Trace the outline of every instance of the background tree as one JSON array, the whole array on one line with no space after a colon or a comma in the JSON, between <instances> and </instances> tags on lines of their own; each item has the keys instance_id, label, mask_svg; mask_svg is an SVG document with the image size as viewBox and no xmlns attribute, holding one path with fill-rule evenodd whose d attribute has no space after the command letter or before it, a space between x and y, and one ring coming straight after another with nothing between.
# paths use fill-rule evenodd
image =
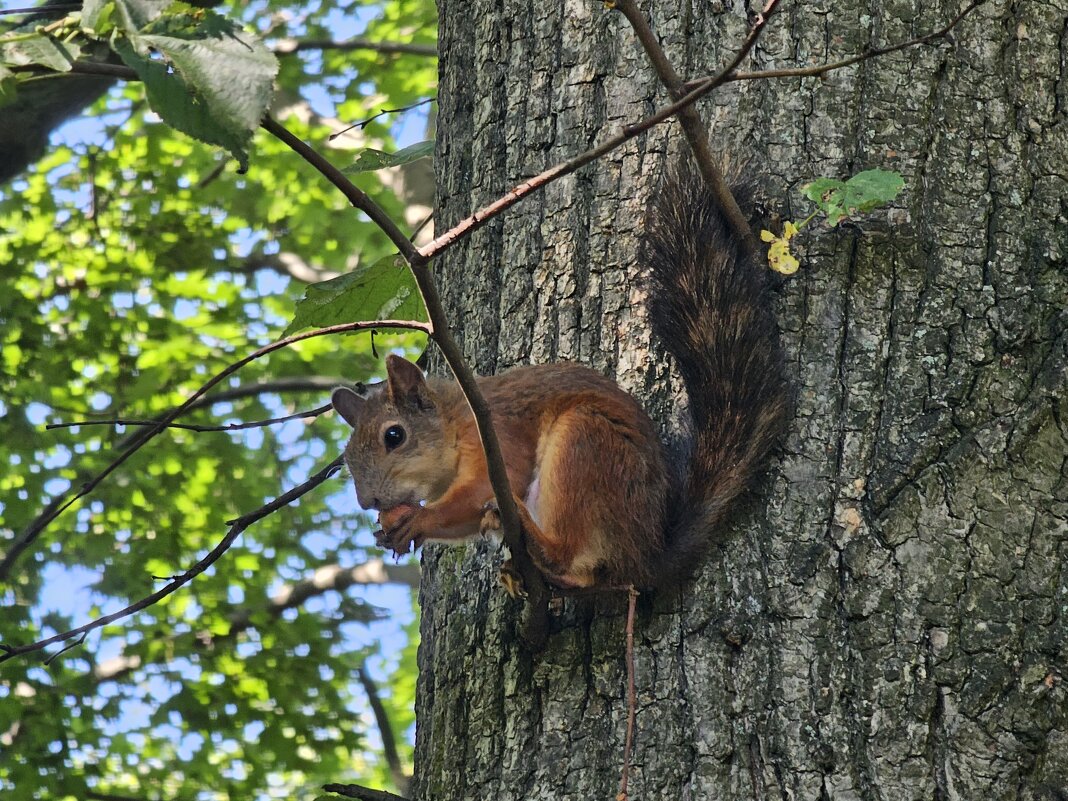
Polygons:
<instances>
[{"instance_id":1,"label":"background tree","mask_svg":"<svg viewBox=\"0 0 1068 801\"><path fill-rule=\"evenodd\" d=\"M1066 663L1065 347L1068 145L1062 63L1066 4L990 0L965 20L948 44L899 52L818 78L734 83L701 105L718 149L748 162L775 214L800 220L811 208L794 190L817 175L843 176L877 165L903 172L907 189L896 207L872 220L799 238L803 270L780 288L776 305L796 389L796 415L769 477L739 513L722 549L676 601L646 600L638 628L638 725L632 789L641 798L1063 798L1068 779ZM427 549L424 560L415 794L416 798L603 798L615 791L624 729L623 600L568 601L545 650L532 658L515 638L516 609L496 590L494 560L485 546L464 552ZM616 376L670 423L677 400L668 369L647 342L635 256L647 198L682 145L679 132L665 125L516 206L438 261L449 311L462 326L466 351L482 373L533 360L575 359ZM437 156L439 228L445 228L527 178L663 105L666 97L625 19L596 3L510 4L442 2L442 75ZM785 5L753 52L751 70L819 65L941 28L961 7L955 2L870 4L844 0L831 6ZM713 73L736 51L747 29L746 4L645 3L656 37L685 78Z\"/></svg>"},{"instance_id":2,"label":"background tree","mask_svg":"<svg viewBox=\"0 0 1068 801\"><path fill-rule=\"evenodd\" d=\"M52 501L110 464L138 429L108 425L44 431L45 423L154 418L188 396L212 373L281 334L307 284L374 262L392 250L385 237L281 143L263 133L254 140L247 174L222 150L178 133L149 110L143 85L106 77L111 87L82 119L55 133L42 160L25 169L57 119L77 115L88 98L81 76L36 74L18 85L0 68L5 106L0 109L0 165L12 178L0 194L0 462L8 466L0 481L0 644L26 644L142 598L201 557L226 533L226 520L255 509L335 458L345 427L313 415L268 427L222 433L169 430L137 454L87 499L34 536L33 521ZM347 777L402 786L409 771L416 638L409 592L418 582L418 567L383 562L354 509L351 490L341 477L248 529L223 562L166 601L107 629L46 665L38 654L0 664L0 796L22 799L129 797L151 801L289 797ZM182 7L167 13L227 14L247 22L279 59L274 114L344 165L368 145L386 150L426 135L428 99L434 97L436 16L432 3L396 2L299 4L256 2L204 12ZM277 417L320 407L338 382L369 379L379 364L366 335L305 342L248 366L181 422L204 426ZM430 211L430 172L425 162L357 180L412 230ZM400 752L391 765L366 694L377 687ZM326 144L328 136L380 112L423 102L413 113L384 115ZM412 341L380 336L377 347L412 346ZM95 3L106 19L117 19L118 5ZM104 49L81 57L119 62ZM4 39L3 56L27 44ZM55 14L34 20L31 29L63 18ZM0 17L5 31L18 17Z\"/></svg>"}]
</instances>

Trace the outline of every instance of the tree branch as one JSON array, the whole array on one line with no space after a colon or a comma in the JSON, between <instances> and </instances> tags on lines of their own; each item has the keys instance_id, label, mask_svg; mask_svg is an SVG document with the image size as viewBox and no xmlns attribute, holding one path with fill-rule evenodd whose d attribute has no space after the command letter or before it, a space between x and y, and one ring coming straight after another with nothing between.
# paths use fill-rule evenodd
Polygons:
<instances>
[{"instance_id":1,"label":"tree branch","mask_svg":"<svg viewBox=\"0 0 1068 801\"><path fill-rule=\"evenodd\" d=\"M146 801L146 800L128 796L96 792L88 789L83 796L86 801Z\"/></svg>"},{"instance_id":2,"label":"tree branch","mask_svg":"<svg viewBox=\"0 0 1068 801\"><path fill-rule=\"evenodd\" d=\"M317 392L321 390L329 390L346 383L348 379L328 376L301 376L299 377L282 377L269 380L241 385L217 392L199 399L189 408L191 410L213 405L220 402L225 402L268 393L284 393Z\"/></svg>"},{"instance_id":3,"label":"tree branch","mask_svg":"<svg viewBox=\"0 0 1068 801\"><path fill-rule=\"evenodd\" d=\"M376 790L353 784L326 784L322 789L327 792L334 793L350 798L359 799L359 801L409 801L405 797L384 791Z\"/></svg>"},{"instance_id":4,"label":"tree branch","mask_svg":"<svg viewBox=\"0 0 1068 801\"><path fill-rule=\"evenodd\" d=\"M652 115L636 123L624 127L621 132L595 147L567 161L559 164L516 186L503 196L473 214L419 249L419 258L426 261L479 228L486 222L521 200L527 195L587 165L632 139L669 119L728 81L730 76L751 50L767 22L766 15L760 15L752 25L740 49L731 60L719 73L702 81L681 98ZM769 0L769 6L773 7L779 0Z\"/></svg>"},{"instance_id":5,"label":"tree branch","mask_svg":"<svg viewBox=\"0 0 1068 801\"><path fill-rule=\"evenodd\" d=\"M268 115L260 124L264 129L287 145L314 167L348 199L351 204L369 217L387 236L409 263L418 256L418 252L406 236L398 227L384 210L365 193L357 187L336 167L316 151Z\"/></svg>"},{"instance_id":6,"label":"tree branch","mask_svg":"<svg viewBox=\"0 0 1068 801\"><path fill-rule=\"evenodd\" d=\"M86 482L75 492L68 492L54 498L38 516L12 542L0 563L0 580L4 580L18 557L46 527L68 508L88 494L138 450L162 431L173 421L196 405L197 401L211 388L249 363L282 348L310 338L341 333L379 328L392 328L421 331L430 335L431 329L426 323L404 320L346 323L305 332L270 343L227 367L204 384L183 403L158 419L156 423L134 436L126 448L100 472Z\"/></svg>"},{"instance_id":7,"label":"tree branch","mask_svg":"<svg viewBox=\"0 0 1068 801\"><path fill-rule=\"evenodd\" d=\"M377 687L366 668L366 664L361 664L358 673L359 680L367 696L378 727L383 744L383 751L394 783L399 790L406 795L409 793L411 777L405 773L401 764L397 747L395 734L387 712L378 693Z\"/></svg>"},{"instance_id":8,"label":"tree branch","mask_svg":"<svg viewBox=\"0 0 1068 801\"><path fill-rule=\"evenodd\" d=\"M385 54L402 54L432 57L437 57L438 53L436 45L428 45L409 43L374 41L357 37L345 40L311 39L307 40L289 39L281 39L274 44L273 52L278 55L286 55L313 50L337 50L341 51L368 50Z\"/></svg>"},{"instance_id":9,"label":"tree branch","mask_svg":"<svg viewBox=\"0 0 1068 801\"><path fill-rule=\"evenodd\" d=\"M757 249L757 241L724 176L711 149L709 132L694 105L689 105L679 111L677 116L705 183L715 195L719 206L738 239L751 252ZM638 8L634 0L616 0L615 6L630 22L654 69L672 99L679 100L687 94L683 84L660 45L646 17ZM779 0L768 0L761 17L765 23L774 12ZM749 49L755 41L755 37L747 39ZM749 53L746 47L742 55Z\"/></svg>"},{"instance_id":10,"label":"tree branch","mask_svg":"<svg viewBox=\"0 0 1068 801\"><path fill-rule=\"evenodd\" d=\"M331 592L343 592L353 585L373 585L398 584L414 589L418 587L420 571L419 564L390 565L380 558L376 557L356 566L327 565L316 569L310 577L294 584L283 587L266 604L265 610L271 617L277 617L287 610L300 607L312 598ZM100 683L117 680L143 665L140 656L122 653L97 664L93 670L93 677ZM230 615L231 627L225 636L232 637L251 626L252 612L246 609L240 609ZM200 637L201 633L191 632L180 636ZM167 637L167 642L176 642L178 637ZM221 640L222 635L212 641Z\"/></svg>"},{"instance_id":11,"label":"tree branch","mask_svg":"<svg viewBox=\"0 0 1068 801\"><path fill-rule=\"evenodd\" d=\"M314 283L338 277L341 273L314 267L293 252L282 252L270 254L258 253L251 254L241 263L241 269L246 272L252 272L259 269L270 269L282 275L304 283Z\"/></svg>"},{"instance_id":12,"label":"tree branch","mask_svg":"<svg viewBox=\"0 0 1068 801\"><path fill-rule=\"evenodd\" d=\"M264 420L213 426L173 423L166 424L166 428L185 430L196 432L225 432L264 427L296 419L314 418L331 410L332 406L328 404L311 410L296 413L281 417ZM114 419L79 421L47 424L45 428L49 430L85 426L98 426L102 425L115 426L152 426L157 424L157 420L138 420L118 418Z\"/></svg>"},{"instance_id":13,"label":"tree branch","mask_svg":"<svg viewBox=\"0 0 1068 801\"><path fill-rule=\"evenodd\" d=\"M492 425L490 410L477 385L477 380L453 335L433 277L428 267L428 261L375 202L351 183L343 173L296 136L268 116L262 126L292 148L342 192L349 201L378 224L408 262L430 319L430 336L438 346L470 406L487 460L487 471L495 496L502 524L502 534L528 594L527 616L523 626L524 637L532 647L539 648L548 632L548 592L544 579L526 551L519 515L508 479L500 446Z\"/></svg>"},{"instance_id":14,"label":"tree branch","mask_svg":"<svg viewBox=\"0 0 1068 801\"><path fill-rule=\"evenodd\" d=\"M203 558L183 573L175 577L159 590L114 613L99 617L86 624L24 646L14 646L0 642L0 664L23 654L39 651L53 644L84 636L89 632L129 616L158 602L189 582L213 564L225 553L240 534L251 525L266 516L298 499L325 481L341 467L344 458L339 456L307 480L254 511L229 522L230 529L222 540Z\"/></svg>"}]
</instances>

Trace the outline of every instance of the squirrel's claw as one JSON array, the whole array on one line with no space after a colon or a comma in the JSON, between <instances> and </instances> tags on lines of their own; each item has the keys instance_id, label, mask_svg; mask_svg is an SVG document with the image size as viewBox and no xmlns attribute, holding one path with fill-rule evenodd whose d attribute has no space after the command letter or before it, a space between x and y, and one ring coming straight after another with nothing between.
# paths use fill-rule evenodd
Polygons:
<instances>
[{"instance_id":1,"label":"squirrel's claw","mask_svg":"<svg viewBox=\"0 0 1068 801\"><path fill-rule=\"evenodd\" d=\"M528 595L521 576L514 566L512 559L508 559L502 565L500 569L499 579L501 584L510 597L514 599L526 599Z\"/></svg>"}]
</instances>

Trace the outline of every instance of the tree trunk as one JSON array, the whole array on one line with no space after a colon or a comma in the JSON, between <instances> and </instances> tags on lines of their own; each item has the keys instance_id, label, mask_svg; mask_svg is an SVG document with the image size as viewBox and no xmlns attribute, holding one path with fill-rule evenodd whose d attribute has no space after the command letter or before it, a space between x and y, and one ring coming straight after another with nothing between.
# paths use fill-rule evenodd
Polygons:
<instances>
[{"instance_id":1,"label":"tree trunk","mask_svg":"<svg viewBox=\"0 0 1068 801\"><path fill-rule=\"evenodd\" d=\"M820 175L844 177L875 165L902 172L907 189L895 206L832 231L813 227L800 238L801 272L777 288L776 307L797 399L791 427L765 478L736 512L724 546L677 598L642 598L636 638L638 710L631 794L635 799L1068 799L1068 615L1065 348L1068 163L1067 0L991 1L970 14L947 43L913 48L817 78L729 84L701 107L718 149L745 160L780 217L799 220L811 210L795 188ZM429 799L609 799L618 783L626 721L623 598L565 602L545 651L531 656L516 639L517 606L496 587L497 548L483 543L466 549L426 549L415 798ZM646 327L636 250L648 197L683 144L672 122L517 205L435 264L467 352L483 374L521 363L573 359L613 375L670 430L682 395ZM596 2L508 3L442 1L438 169L441 230L524 179L587 148L667 102L625 19ZM784 3L746 68L808 66L903 41L944 26L960 9L955 2ZM741 3L643 3L669 56L686 79L714 72L738 48L748 26Z\"/></svg>"}]
</instances>

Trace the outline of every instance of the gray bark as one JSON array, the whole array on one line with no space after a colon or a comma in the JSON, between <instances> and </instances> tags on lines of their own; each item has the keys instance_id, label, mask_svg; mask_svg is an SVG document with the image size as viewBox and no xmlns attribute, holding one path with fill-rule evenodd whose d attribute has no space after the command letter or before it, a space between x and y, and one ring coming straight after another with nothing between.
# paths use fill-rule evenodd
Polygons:
<instances>
[{"instance_id":1,"label":"gray bark","mask_svg":"<svg viewBox=\"0 0 1068 801\"><path fill-rule=\"evenodd\" d=\"M992 1L975 11L946 45L909 50L816 79L733 84L701 106L719 149L749 159L773 212L794 220L809 213L795 187L819 175L843 177L876 165L902 172L907 189L896 206L838 230L805 234L801 272L777 289L776 308L796 392L796 415L766 478L737 510L726 544L676 598L643 599L636 640L639 698L632 798L652 799L1068 799L1068 501L1065 392L1068 223L1068 1ZM605 799L616 793L625 727L623 600L567 601L545 651L530 656L516 640L517 607L496 588L497 551L484 544L464 549L426 549L415 793L418 799ZM635 253L645 205L682 136L668 124L512 209L436 263L451 313L480 372L532 361L575 359L614 376L671 429L679 388L646 329ZM595 2L501 3L442 2L439 172L439 231L532 175L652 111L666 99L624 19ZM908 39L944 25L958 10L957 2L787 3L754 52L752 68L805 66ZM740 42L747 24L738 2L688 3L645 3L667 53L687 79L712 72Z\"/></svg>"}]
</instances>

